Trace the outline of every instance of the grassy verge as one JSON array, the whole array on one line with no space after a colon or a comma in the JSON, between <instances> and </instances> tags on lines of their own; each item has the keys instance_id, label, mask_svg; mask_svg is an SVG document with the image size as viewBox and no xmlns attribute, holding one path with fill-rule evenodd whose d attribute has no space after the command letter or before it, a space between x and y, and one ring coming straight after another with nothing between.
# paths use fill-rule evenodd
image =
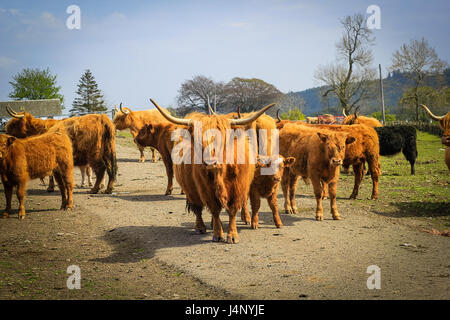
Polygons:
<instances>
[{"instance_id":1,"label":"grassy verge","mask_svg":"<svg viewBox=\"0 0 450 320\"><path fill-rule=\"evenodd\" d=\"M430 220L439 229L450 229L450 174L444 160L445 147L441 143L440 138L425 132L418 131L417 141L418 149L418 157L416 163L416 175L410 175L410 164L401 153L391 157L381 157L382 174L379 185L379 199L375 201L369 200L372 186L370 176L365 177L357 200L353 205L367 207L368 204L373 212L383 215L402 218L407 217L424 218ZM338 197L347 198L351 193L353 185L353 175L341 175L339 183Z\"/></svg>"}]
</instances>

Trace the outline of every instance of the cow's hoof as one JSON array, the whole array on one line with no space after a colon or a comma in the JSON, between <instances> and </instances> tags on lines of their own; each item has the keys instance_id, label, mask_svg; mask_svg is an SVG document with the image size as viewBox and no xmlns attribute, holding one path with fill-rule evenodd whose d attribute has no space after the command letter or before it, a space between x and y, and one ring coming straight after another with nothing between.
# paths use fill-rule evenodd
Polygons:
<instances>
[{"instance_id":1,"label":"cow's hoof","mask_svg":"<svg viewBox=\"0 0 450 320\"><path fill-rule=\"evenodd\" d=\"M339 215L334 215L333 218L335 220L341 220L341 216Z\"/></svg>"},{"instance_id":2,"label":"cow's hoof","mask_svg":"<svg viewBox=\"0 0 450 320\"><path fill-rule=\"evenodd\" d=\"M97 194L99 192L99 188L93 188L91 189L90 189L88 193L91 194Z\"/></svg>"},{"instance_id":3,"label":"cow's hoof","mask_svg":"<svg viewBox=\"0 0 450 320\"><path fill-rule=\"evenodd\" d=\"M206 232L206 228L203 229L197 228L195 230L196 235L197 234L205 234Z\"/></svg>"},{"instance_id":4,"label":"cow's hoof","mask_svg":"<svg viewBox=\"0 0 450 320\"><path fill-rule=\"evenodd\" d=\"M165 195L171 195L172 193L172 189L168 190L166 190Z\"/></svg>"},{"instance_id":5,"label":"cow's hoof","mask_svg":"<svg viewBox=\"0 0 450 320\"><path fill-rule=\"evenodd\" d=\"M349 200L356 200L356 196L355 195L351 195L349 198Z\"/></svg>"},{"instance_id":6,"label":"cow's hoof","mask_svg":"<svg viewBox=\"0 0 450 320\"><path fill-rule=\"evenodd\" d=\"M180 194L183 195L185 194L183 190L181 190Z\"/></svg>"},{"instance_id":7,"label":"cow's hoof","mask_svg":"<svg viewBox=\"0 0 450 320\"><path fill-rule=\"evenodd\" d=\"M259 226L258 225L257 223L252 223L251 225L251 229L256 230L257 230Z\"/></svg>"},{"instance_id":8,"label":"cow's hoof","mask_svg":"<svg viewBox=\"0 0 450 320\"><path fill-rule=\"evenodd\" d=\"M372 195L371 200L377 200L378 198L378 196L373 196Z\"/></svg>"},{"instance_id":9,"label":"cow's hoof","mask_svg":"<svg viewBox=\"0 0 450 320\"><path fill-rule=\"evenodd\" d=\"M283 225L281 222L280 224L276 224L274 225L278 228L282 228L283 226Z\"/></svg>"},{"instance_id":10,"label":"cow's hoof","mask_svg":"<svg viewBox=\"0 0 450 320\"><path fill-rule=\"evenodd\" d=\"M113 192L112 188L109 188L107 189L102 193L107 194L112 194L112 190Z\"/></svg>"},{"instance_id":11,"label":"cow's hoof","mask_svg":"<svg viewBox=\"0 0 450 320\"><path fill-rule=\"evenodd\" d=\"M219 242L224 241L224 238L221 236L217 236L213 235L212 240L214 242Z\"/></svg>"},{"instance_id":12,"label":"cow's hoof","mask_svg":"<svg viewBox=\"0 0 450 320\"><path fill-rule=\"evenodd\" d=\"M9 217L9 213L8 212L4 212L1 218L3 219L7 219Z\"/></svg>"},{"instance_id":13,"label":"cow's hoof","mask_svg":"<svg viewBox=\"0 0 450 320\"><path fill-rule=\"evenodd\" d=\"M324 218L323 215L319 215L321 216L316 216L316 221L323 221Z\"/></svg>"},{"instance_id":14,"label":"cow's hoof","mask_svg":"<svg viewBox=\"0 0 450 320\"><path fill-rule=\"evenodd\" d=\"M49 192L54 192L55 191L54 187L48 187L46 191Z\"/></svg>"},{"instance_id":15,"label":"cow's hoof","mask_svg":"<svg viewBox=\"0 0 450 320\"><path fill-rule=\"evenodd\" d=\"M19 220L21 220L25 219L25 214L19 214L18 217Z\"/></svg>"},{"instance_id":16,"label":"cow's hoof","mask_svg":"<svg viewBox=\"0 0 450 320\"><path fill-rule=\"evenodd\" d=\"M232 236L227 236L227 241L225 241L229 244L234 244L239 243L239 237L236 235Z\"/></svg>"}]
</instances>

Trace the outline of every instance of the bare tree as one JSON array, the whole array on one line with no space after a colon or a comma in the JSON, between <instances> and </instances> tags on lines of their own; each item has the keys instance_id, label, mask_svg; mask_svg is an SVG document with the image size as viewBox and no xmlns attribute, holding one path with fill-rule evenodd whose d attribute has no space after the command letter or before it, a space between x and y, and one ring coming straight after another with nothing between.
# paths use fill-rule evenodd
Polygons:
<instances>
[{"instance_id":1,"label":"bare tree","mask_svg":"<svg viewBox=\"0 0 450 320\"><path fill-rule=\"evenodd\" d=\"M190 80L185 81L181 86L177 100L178 100L178 104L182 109L202 111L208 114L209 110L208 104L216 111L222 109L226 101L225 83L217 82L205 76L199 75Z\"/></svg>"},{"instance_id":2,"label":"bare tree","mask_svg":"<svg viewBox=\"0 0 450 320\"><path fill-rule=\"evenodd\" d=\"M373 86L372 82L376 77L376 71L371 65L373 58L370 47L373 45L374 41L371 30L367 28L363 14L356 14L354 15L345 17L341 22L343 29L342 37L336 45L337 53L337 62L319 67L314 76L316 80L324 84L326 88L323 94L326 97L331 93L335 94L342 108L349 114L352 108L363 100L369 98L373 93Z\"/></svg>"},{"instance_id":3,"label":"bare tree","mask_svg":"<svg viewBox=\"0 0 450 320\"><path fill-rule=\"evenodd\" d=\"M429 46L427 41L422 36L422 40L411 40L409 44L404 44L393 54L391 71L398 70L403 72L414 81L414 86L407 97L403 97L404 101L409 99L414 101L416 113L416 120L419 121L419 88L426 77L433 75L439 75L443 73L448 64L444 61L438 58L437 54L433 48Z\"/></svg>"},{"instance_id":4,"label":"bare tree","mask_svg":"<svg viewBox=\"0 0 450 320\"><path fill-rule=\"evenodd\" d=\"M250 79L235 77L226 85L227 98L228 102L228 111L235 111L239 106L242 113L243 112L248 112L256 110L267 104L274 102L278 102L283 95L275 86L260 79L252 78Z\"/></svg>"}]
</instances>

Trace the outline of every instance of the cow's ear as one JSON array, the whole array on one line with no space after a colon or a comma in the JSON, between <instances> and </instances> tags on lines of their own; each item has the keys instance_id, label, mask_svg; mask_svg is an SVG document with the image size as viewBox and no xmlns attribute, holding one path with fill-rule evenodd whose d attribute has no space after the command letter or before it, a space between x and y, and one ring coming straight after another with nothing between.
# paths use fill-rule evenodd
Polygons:
<instances>
[{"instance_id":1,"label":"cow's ear","mask_svg":"<svg viewBox=\"0 0 450 320\"><path fill-rule=\"evenodd\" d=\"M152 134L153 132L153 128L152 124L148 124L147 127L147 133Z\"/></svg>"},{"instance_id":2,"label":"cow's ear","mask_svg":"<svg viewBox=\"0 0 450 320\"><path fill-rule=\"evenodd\" d=\"M346 144L347 145L352 143L356 141L356 138L354 137L349 137L351 136L347 137L345 142Z\"/></svg>"},{"instance_id":3,"label":"cow's ear","mask_svg":"<svg viewBox=\"0 0 450 320\"><path fill-rule=\"evenodd\" d=\"M293 157L289 157L285 158L283 162L284 162L284 166L286 167L290 167L294 164L296 159Z\"/></svg>"},{"instance_id":4,"label":"cow's ear","mask_svg":"<svg viewBox=\"0 0 450 320\"><path fill-rule=\"evenodd\" d=\"M326 134L319 132L317 132L317 134L319 137L323 142L327 142L329 138L330 137Z\"/></svg>"},{"instance_id":5,"label":"cow's ear","mask_svg":"<svg viewBox=\"0 0 450 320\"><path fill-rule=\"evenodd\" d=\"M14 137L8 137L6 144L8 146L9 146L17 139Z\"/></svg>"},{"instance_id":6,"label":"cow's ear","mask_svg":"<svg viewBox=\"0 0 450 320\"><path fill-rule=\"evenodd\" d=\"M256 164L256 168L260 168L269 167L271 165L271 161L270 161L269 157L263 156L258 156L257 159Z\"/></svg>"}]
</instances>

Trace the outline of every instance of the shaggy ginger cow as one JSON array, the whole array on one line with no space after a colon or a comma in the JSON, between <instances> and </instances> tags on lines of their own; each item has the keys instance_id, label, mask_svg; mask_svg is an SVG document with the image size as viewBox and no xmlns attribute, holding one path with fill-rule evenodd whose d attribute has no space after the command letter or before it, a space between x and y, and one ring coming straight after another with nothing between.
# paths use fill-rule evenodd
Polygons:
<instances>
[{"instance_id":1,"label":"shaggy ginger cow","mask_svg":"<svg viewBox=\"0 0 450 320\"><path fill-rule=\"evenodd\" d=\"M202 218L202 209L206 206L212 214L213 234L213 241L221 241L225 239L220 218L220 212L223 207L227 210L229 217L229 225L226 239L227 243L239 243L239 238L236 225L236 214L243 206L246 200L255 171L255 165L249 162L249 148L248 141L244 135L237 137L230 144L234 150L233 163L227 163L225 158L227 139L227 129L244 128L256 120L263 113L275 104L268 105L252 116L241 119L231 119L224 115L214 115L194 114L188 119L181 119L173 116L164 110L156 102L150 100L167 120L187 130L193 138L196 131L202 137L200 153L204 151L216 137L223 137L223 149L213 150L209 154L214 158L207 161L203 157L201 163L195 163L195 148L194 139L188 140L184 138L177 143L175 148L181 143L190 148L191 153L183 156L190 158L190 164L185 161L178 163L174 162L175 177L186 195L188 209L193 210L196 216L195 230L203 234L207 230ZM237 148L241 142L244 146L239 152L245 152L245 161L241 164L237 162ZM217 158L222 152L223 158ZM214 131L216 135L210 136Z\"/></svg>"},{"instance_id":2,"label":"shaggy ginger cow","mask_svg":"<svg viewBox=\"0 0 450 320\"><path fill-rule=\"evenodd\" d=\"M59 131L66 132L72 142L74 165L81 167L89 165L94 171L96 175L96 181L93 187L91 188L90 193L98 193L106 171L109 178L108 184L105 193L112 193L112 191L117 172L117 166L115 148L115 143L114 126L111 121L106 115L96 114L90 114L78 117L73 117L61 120L53 120L52 126L47 125L46 120L37 119L27 112L16 113L8 123L7 128L7 133L19 137L44 132Z\"/></svg>"},{"instance_id":3,"label":"shaggy ginger cow","mask_svg":"<svg viewBox=\"0 0 450 320\"><path fill-rule=\"evenodd\" d=\"M63 131L48 133L24 139L18 139L12 136L2 134L0 137L0 171L1 179L5 189L6 205L5 211L2 217L7 218L11 210L11 204L13 189L17 185L17 195L19 202L19 208L18 219L25 219L25 210L24 201L26 193L27 182L32 179L41 178L49 175L53 175L57 182L62 196L61 210L66 210L73 207L73 200L72 196L73 184L73 167L72 142Z\"/></svg>"},{"instance_id":4,"label":"shaggy ginger cow","mask_svg":"<svg viewBox=\"0 0 450 320\"><path fill-rule=\"evenodd\" d=\"M43 119L35 118L30 114L26 112L22 112L18 113L7 106L7 112L11 115L12 119L6 124L6 133L18 138L24 138L45 133L52 127L63 120L47 119ZM81 187L85 186L86 176L88 186L92 187L91 172L91 168L87 165L79 166L79 168L82 176ZM53 176L49 176L49 185L47 189L48 192L53 192L55 185ZM42 177L41 181L44 186L45 184Z\"/></svg>"},{"instance_id":5,"label":"shaggy ginger cow","mask_svg":"<svg viewBox=\"0 0 450 320\"><path fill-rule=\"evenodd\" d=\"M337 220L341 219L337 209L336 198L337 185L340 171L340 166L343 162L345 157L346 146L353 143L356 139L343 132L336 132L325 130L319 130L300 125L287 123L279 133L280 149L280 154L286 157L291 156L296 158L295 164L288 170L284 171L282 182L282 187L285 200L285 211L288 213L295 213L297 208L295 202L295 193L297 182L299 178L308 179L312 182L313 189L317 204L316 211L316 220L321 221L323 217L322 197L324 192L322 182L327 184L329 193L331 212L333 219Z\"/></svg>"},{"instance_id":6,"label":"shaggy ginger cow","mask_svg":"<svg viewBox=\"0 0 450 320\"><path fill-rule=\"evenodd\" d=\"M350 115L345 114L345 109L343 109L343 114L345 118L342 124L344 125L361 124L369 126L374 128L377 127L381 127L383 126L381 122L375 118L371 117L359 116L357 113L359 106L355 109L355 110L354 114Z\"/></svg>"},{"instance_id":7,"label":"shaggy ginger cow","mask_svg":"<svg viewBox=\"0 0 450 320\"><path fill-rule=\"evenodd\" d=\"M435 116L425 105L421 104L421 105L432 119L439 122L439 124L443 132L442 139L441 137L442 144L446 145L445 156L445 161L448 168L450 171L450 110L446 115L442 116Z\"/></svg>"},{"instance_id":8,"label":"shaggy ginger cow","mask_svg":"<svg viewBox=\"0 0 450 320\"><path fill-rule=\"evenodd\" d=\"M129 129L130 132L135 140L134 140L137 145L140 152L140 158L139 162L145 162L144 150L145 146L138 143L135 139L140 129L146 124L154 124L168 121L156 110L134 111L126 107L122 107L122 102L120 105L120 111L116 106L113 122L117 130L124 130ZM145 145L151 147L152 157L152 162L156 162L155 147L149 145Z\"/></svg>"},{"instance_id":9,"label":"shaggy ginger cow","mask_svg":"<svg viewBox=\"0 0 450 320\"><path fill-rule=\"evenodd\" d=\"M343 167L353 166L354 176L354 187L349 199L356 199L359 192L360 185L363 179L364 173L364 166L367 161L370 172L372 181L372 190L371 199L373 200L378 198L378 188L379 178L381 174L379 151L379 142L377 133L373 128L363 125L354 125L350 126L344 125L325 125L321 124L313 125L300 122L295 122L295 125L307 127L312 129L327 130L338 132L343 132L356 139L356 141L345 148L345 157L343 163ZM277 123L277 127L281 129L288 123L293 123L288 120L281 120ZM324 196L327 196L327 187L324 183Z\"/></svg>"}]
</instances>

